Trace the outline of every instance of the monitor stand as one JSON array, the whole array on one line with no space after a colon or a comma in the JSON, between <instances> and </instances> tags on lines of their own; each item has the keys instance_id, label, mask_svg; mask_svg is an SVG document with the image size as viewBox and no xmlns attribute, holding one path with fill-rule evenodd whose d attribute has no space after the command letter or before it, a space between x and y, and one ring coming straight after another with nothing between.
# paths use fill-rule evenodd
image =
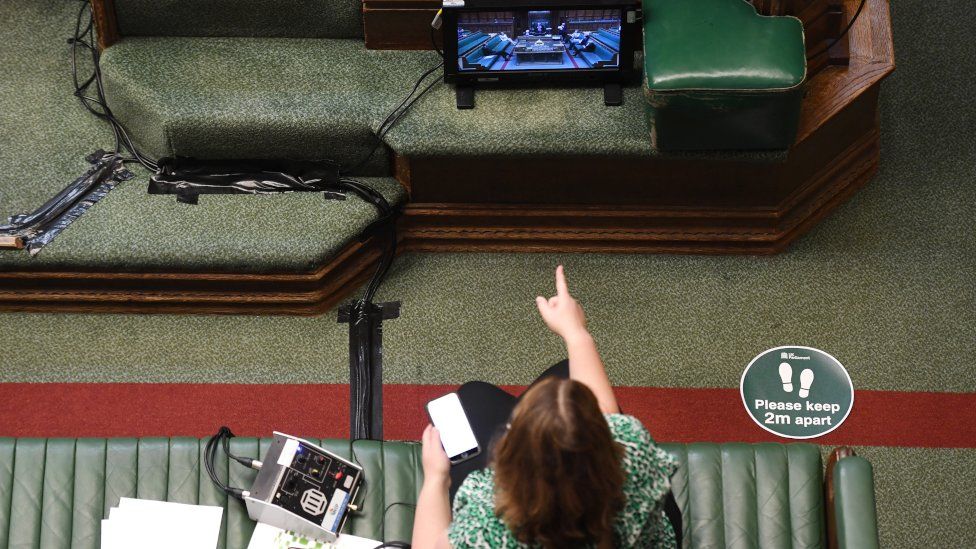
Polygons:
<instances>
[{"instance_id":1,"label":"monitor stand","mask_svg":"<svg viewBox=\"0 0 976 549\"><path fill-rule=\"evenodd\" d=\"M474 102L474 89L472 86L456 85L456 103L457 109L473 109L475 105Z\"/></svg>"},{"instance_id":2,"label":"monitor stand","mask_svg":"<svg viewBox=\"0 0 976 549\"><path fill-rule=\"evenodd\" d=\"M618 83L606 83L604 86L604 102L606 106L619 106L623 104L622 86Z\"/></svg>"}]
</instances>

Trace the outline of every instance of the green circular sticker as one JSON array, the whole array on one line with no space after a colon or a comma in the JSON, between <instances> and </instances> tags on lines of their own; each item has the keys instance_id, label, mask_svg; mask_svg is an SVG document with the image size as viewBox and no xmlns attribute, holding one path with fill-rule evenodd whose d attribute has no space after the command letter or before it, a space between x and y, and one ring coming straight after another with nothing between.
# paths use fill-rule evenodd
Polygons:
<instances>
[{"instance_id":1,"label":"green circular sticker","mask_svg":"<svg viewBox=\"0 0 976 549\"><path fill-rule=\"evenodd\" d=\"M853 385L847 371L839 361L829 354L814 348L799 346L784 346L770 349L755 357L746 368L740 381L740 391L745 408L754 421L765 430L780 436L796 439L806 439L818 437L833 431L845 421L853 406Z\"/></svg>"}]
</instances>

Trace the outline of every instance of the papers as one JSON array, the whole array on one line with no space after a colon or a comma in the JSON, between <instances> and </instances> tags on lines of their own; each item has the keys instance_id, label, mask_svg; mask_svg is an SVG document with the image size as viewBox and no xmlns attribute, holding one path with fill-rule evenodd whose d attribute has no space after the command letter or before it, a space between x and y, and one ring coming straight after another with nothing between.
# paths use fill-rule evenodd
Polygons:
<instances>
[{"instance_id":1,"label":"papers","mask_svg":"<svg viewBox=\"0 0 976 549\"><path fill-rule=\"evenodd\" d=\"M309 549L373 549L379 546L382 542L356 536L341 534L334 543L321 542L262 523L257 523L247 549L288 549L292 548Z\"/></svg>"},{"instance_id":2,"label":"papers","mask_svg":"<svg viewBox=\"0 0 976 549\"><path fill-rule=\"evenodd\" d=\"M219 507L183 504L122 497L118 507L110 509L109 518L102 520L101 537L101 549L130 549L134 548L167 549L178 547L182 549L214 549L218 543L223 509Z\"/></svg>"}]
</instances>

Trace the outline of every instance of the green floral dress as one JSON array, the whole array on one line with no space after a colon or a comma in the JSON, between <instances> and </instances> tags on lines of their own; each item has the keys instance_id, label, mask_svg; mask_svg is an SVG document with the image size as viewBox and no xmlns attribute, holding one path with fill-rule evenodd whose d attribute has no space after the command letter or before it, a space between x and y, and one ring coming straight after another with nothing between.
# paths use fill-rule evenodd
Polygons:
<instances>
[{"instance_id":1,"label":"green floral dress","mask_svg":"<svg viewBox=\"0 0 976 549\"><path fill-rule=\"evenodd\" d=\"M637 418L621 414L606 414L612 435L625 449L623 464L626 474L624 486L625 505L615 521L615 546L621 548L671 548L676 546L674 530L663 509L663 502L670 488L670 478L678 466L674 457L656 446L647 430ZM501 519L494 512L494 471L489 468L470 473L457 491L453 506L453 521L448 530L448 537L453 549L480 548L525 548L530 546L520 543Z\"/></svg>"}]
</instances>

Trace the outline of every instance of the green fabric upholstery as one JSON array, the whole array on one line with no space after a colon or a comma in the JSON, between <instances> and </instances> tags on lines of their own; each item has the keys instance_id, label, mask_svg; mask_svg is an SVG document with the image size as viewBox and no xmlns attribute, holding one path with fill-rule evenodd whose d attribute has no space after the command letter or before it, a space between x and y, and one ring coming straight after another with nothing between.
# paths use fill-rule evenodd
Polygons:
<instances>
[{"instance_id":1,"label":"green fabric upholstery","mask_svg":"<svg viewBox=\"0 0 976 549\"><path fill-rule=\"evenodd\" d=\"M242 36L328 38L359 38L363 36L361 0L115 0L114 4L119 31L122 36Z\"/></svg>"},{"instance_id":2,"label":"green fabric upholstery","mask_svg":"<svg viewBox=\"0 0 976 549\"><path fill-rule=\"evenodd\" d=\"M837 519L836 524L838 547L842 549L875 549L879 547L877 518L872 465L866 460L857 456L851 456L838 461L835 467L833 479L834 491L834 503Z\"/></svg>"},{"instance_id":3,"label":"green fabric upholstery","mask_svg":"<svg viewBox=\"0 0 976 549\"><path fill-rule=\"evenodd\" d=\"M332 158L348 164L363 158L375 144L375 132L384 118L412 87L420 75L439 61L436 52L367 50L360 40L253 38L139 37L124 39L104 51L101 64L107 100L116 116L126 125L136 142L151 156L180 155L217 158ZM651 145L639 83L625 87L623 107L605 107L601 87L496 89L478 91L476 110L457 110L453 86L439 83L383 139L395 153L410 156L549 155L572 154L623 156L658 154ZM389 175L391 171L386 154L381 150L361 174ZM731 153L744 161L782 161L783 154L763 152ZM712 153L702 158L719 157Z\"/></svg>"},{"instance_id":4,"label":"green fabric upholstery","mask_svg":"<svg viewBox=\"0 0 976 549\"><path fill-rule=\"evenodd\" d=\"M148 195L146 191L147 172L140 170L137 178L121 184L76 221L33 258L21 250L0 250L0 271L41 269L137 271L276 272L305 272L322 265L358 237L363 230L378 217L376 208L355 196L343 201L325 200L320 193L296 193L253 196L231 195L202 195L198 205L178 204L174 195ZM394 205L405 201L406 192L394 178L361 177L357 179L377 189ZM31 180L22 180L18 184L29 185ZM78 171L85 170L81 160Z\"/></svg>"},{"instance_id":5,"label":"green fabric upholstery","mask_svg":"<svg viewBox=\"0 0 976 549\"><path fill-rule=\"evenodd\" d=\"M97 548L101 520L122 496L224 506L226 510L219 547L245 548L254 525L243 507L216 491L201 465L205 440L186 438L104 439L6 439L0 439L0 540L10 539L9 548ZM672 490L682 511L685 547L825 548L825 517L820 449L810 444L694 444L662 444L682 462L672 481ZM423 479L419 445L411 442L312 440L326 448L361 464L366 472L362 511L349 519L345 532L382 540L409 540L412 531L413 507ZM840 460L836 478L838 526L848 547L868 548L878 546L870 465L860 457ZM230 462L222 455L216 467L221 480L245 488L254 480L255 472ZM261 458L271 443L270 439L232 438L230 451L241 456Z\"/></svg>"},{"instance_id":6,"label":"green fabric upholstery","mask_svg":"<svg viewBox=\"0 0 976 549\"><path fill-rule=\"evenodd\" d=\"M361 40L315 39L147 37L125 39L104 51L101 62L106 98L115 115L125 124L136 142L154 157L178 155L205 158L274 158L333 159L350 168L361 162L378 143L373 131L411 87L420 73L437 62L436 53L367 50ZM386 152L381 149L359 175L390 175Z\"/></svg>"},{"instance_id":7,"label":"green fabric upholstery","mask_svg":"<svg viewBox=\"0 0 976 549\"><path fill-rule=\"evenodd\" d=\"M636 83L623 88L624 104L611 107L603 105L603 87L536 87L500 89L479 89L476 93L476 109L457 110L454 86L437 84L386 137L385 141L395 153L409 156L434 156L477 157L487 155L591 155L605 157L651 156L701 160L732 159L747 162L781 162L786 158L785 151L775 150L700 152L695 151L663 152L654 149L650 140L641 85Z\"/></svg>"},{"instance_id":8,"label":"green fabric upholstery","mask_svg":"<svg viewBox=\"0 0 976 549\"><path fill-rule=\"evenodd\" d=\"M805 47L802 22L792 17L764 17L757 14L753 5L742 0L643 0L645 85L648 117L655 147L662 150L749 149L786 149L795 138L806 71Z\"/></svg>"},{"instance_id":9,"label":"green fabric upholstery","mask_svg":"<svg viewBox=\"0 0 976 549\"><path fill-rule=\"evenodd\" d=\"M123 496L225 507L218 548L245 548L254 526L242 504L226 497L215 488L202 465L205 439L185 438L103 439L4 439L0 440L0 546L12 549L98 549L100 537L100 522ZM360 511L348 520L344 532L381 540L409 540L412 531L413 509L422 481L419 444L409 442L313 440L329 450L364 466L367 481L361 493L364 503ZM230 463L220 452L217 469L222 479L236 486L249 486L257 472ZM231 451L241 456L262 457L270 444L270 439L234 438L231 443Z\"/></svg>"}]
</instances>

